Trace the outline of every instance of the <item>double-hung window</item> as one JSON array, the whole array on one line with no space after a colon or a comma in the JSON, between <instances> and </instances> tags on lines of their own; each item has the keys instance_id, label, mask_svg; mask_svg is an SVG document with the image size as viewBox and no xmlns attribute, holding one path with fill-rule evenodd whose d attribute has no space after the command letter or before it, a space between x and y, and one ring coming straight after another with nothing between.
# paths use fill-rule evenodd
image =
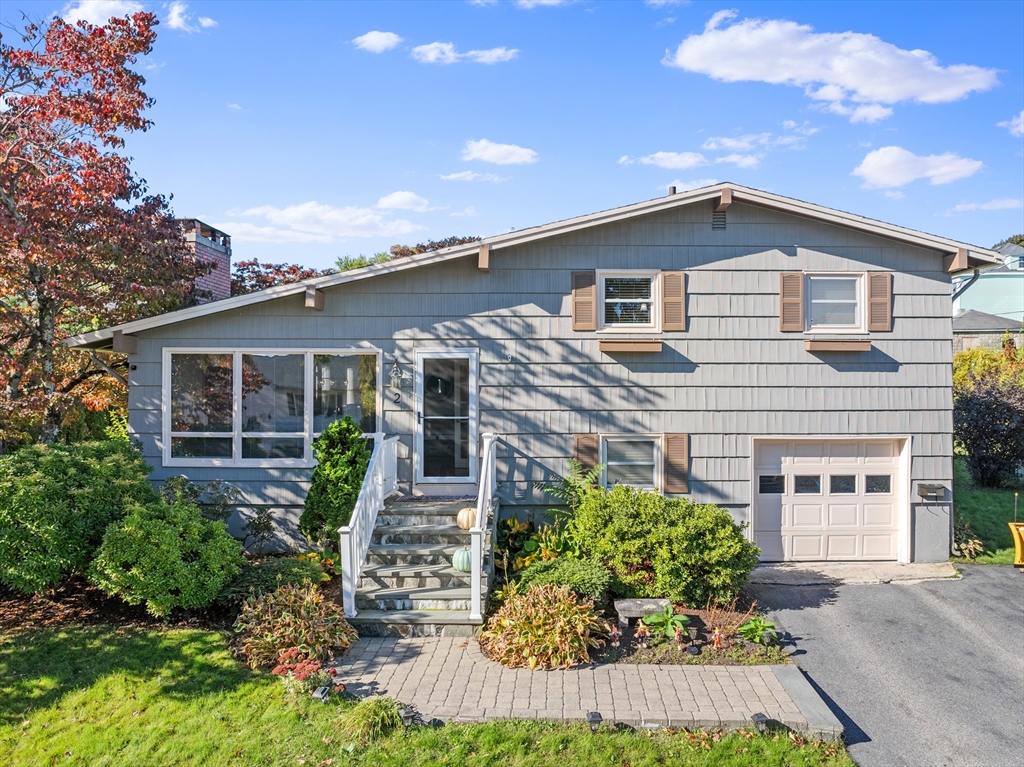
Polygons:
<instances>
[{"instance_id":1,"label":"double-hung window","mask_svg":"<svg viewBox=\"0 0 1024 767\"><path fill-rule=\"evenodd\" d=\"M609 487L621 484L652 490L662 486L658 474L660 451L660 440L656 437L644 437L624 436L622 437L605 437L602 441L602 462L605 466L605 485Z\"/></svg>"},{"instance_id":2,"label":"double-hung window","mask_svg":"<svg viewBox=\"0 0 1024 767\"><path fill-rule=\"evenodd\" d=\"M644 271L626 271L622 272L598 271L599 305L598 311L601 329L648 331L660 330L659 291L658 272Z\"/></svg>"},{"instance_id":3,"label":"double-hung window","mask_svg":"<svg viewBox=\"0 0 1024 767\"><path fill-rule=\"evenodd\" d=\"M863 275L808 275L807 283L808 291L808 326L810 330L827 331L862 331L864 326L863 297Z\"/></svg>"},{"instance_id":4,"label":"double-hung window","mask_svg":"<svg viewBox=\"0 0 1024 767\"><path fill-rule=\"evenodd\" d=\"M312 466L311 441L331 422L350 415L365 433L377 432L379 409L379 358L377 350L326 351L266 350L238 351L166 350L164 361L164 465Z\"/></svg>"}]
</instances>

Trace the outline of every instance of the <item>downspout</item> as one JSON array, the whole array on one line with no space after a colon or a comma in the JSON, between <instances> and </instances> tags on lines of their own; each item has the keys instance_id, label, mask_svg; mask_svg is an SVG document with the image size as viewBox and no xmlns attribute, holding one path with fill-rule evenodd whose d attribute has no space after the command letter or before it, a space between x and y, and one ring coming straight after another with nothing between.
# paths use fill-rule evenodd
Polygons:
<instances>
[{"instance_id":1,"label":"downspout","mask_svg":"<svg viewBox=\"0 0 1024 767\"><path fill-rule=\"evenodd\" d=\"M972 285L977 281L980 275L980 269L975 269L971 278L954 291L952 295L952 301L954 301Z\"/></svg>"},{"instance_id":2,"label":"downspout","mask_svg":"<svg viewBox=\"0 0 1024 767\"><path fill-rule=\"evenodd\" d=\"M951 302L953 302L978 280L980 273L980 269L974 269L972 277L953 292ZM949 535L951 553L955 545L955 513L952 499L951 501L949 519Z\"/></svg>"}]
</instances>

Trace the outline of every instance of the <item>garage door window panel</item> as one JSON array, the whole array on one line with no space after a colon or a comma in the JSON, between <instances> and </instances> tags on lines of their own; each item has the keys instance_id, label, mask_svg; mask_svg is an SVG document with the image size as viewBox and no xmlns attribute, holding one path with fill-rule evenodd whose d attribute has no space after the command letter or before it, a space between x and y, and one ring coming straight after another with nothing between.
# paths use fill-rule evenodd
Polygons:
<instances>
[{"instance_id":1,"label":"garage door window panel","mask_svg":"<svg viewBox=\"0 0 1024 767\"><path fill-rule=\"evenodd\" d=\"M794 478L794 494L821 495L821 475L796 475Z\"/></svg>"},{"instance_id":2,"label":"garage door window panel","mask_svg":"<svg viewBox=\"0 0 1024 767\"><path fill-rule=\"evenodd\" d=\"M759 494L783 494L785 491L785 475L759 475Z\"/></svg>"},{"instance_id":3,"label":"garage door window panel","mask_svg":"<svg viewBox=\"0 0 1024 767\"><path fill-rule=\"evenodd\" d=\"M865 480L865 492L868 494L891 494L891 475L866 475Z\"/></svg>"},{"instance_id":4,"label":"garage door window panel","mask_svg":"<svg viewBox=\"0 0 1024 767\"><path fill-rule=\"evenodd\" d=\"M856 475L830 475L830 495L849 495L856 494L857 490L857 480Z\"/></svg>"}]
</instances>

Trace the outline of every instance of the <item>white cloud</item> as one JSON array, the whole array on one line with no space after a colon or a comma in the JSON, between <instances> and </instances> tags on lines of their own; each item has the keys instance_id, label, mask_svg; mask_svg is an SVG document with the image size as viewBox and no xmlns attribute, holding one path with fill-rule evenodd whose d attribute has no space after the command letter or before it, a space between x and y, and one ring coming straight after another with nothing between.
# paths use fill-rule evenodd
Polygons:
<instances>
[{"instance_id":1,"label":"white cloud","mask_svg":"<svg viewBox=\"0 0 1024 767\"><path fill-rule=\"evenodd\" d=\"M1017 137L1024 136L1024 109L1018 115L1008 120L997 123L997 126L1005 128L1010 132L1010 134Z\"/></svg>"},{"instance_id":2,"label":"white cloud","mask_svg":"<svg viewBox=\"0 0 1024 767\"><path fill-rule=\"evenodd\" d=\"M473 205L468 207L461 211L452 212L450 215L453 217L474 217L478 215Z\"/></svg>"},{"instance_id":3,"label":"white cloud","mask_svg":"<svg viewBox=\"0 0 1024 767\"><path fill-rule=\"evenodd\" d=\"M248 219L259 218L266 222L260 224L238 223L225 224L225 230L231 232L236 239L249 238L253 241L272 242L332 242L353 237L393 236L405 234L425 228L403 219L389 219L381 210L356 206L336 207L311 201L282 208L268 205L241 210L229 211L229 215Z\"/></svg>"},{"instance_id":4,"label":"white cloud","mask_svg":"<svg viewBox=\"0 0 1024 767\"><path fill-rule=\"evenodd\" d=\"M227 102L226 107L233 110L242 110L242 108L239 104L235 103L228 103Z\"/></svg>"},{"instance_id":5,"label":"white cloud","mask_svg":"<svg viewBox=\"0 0 1024 767\"><path fill-rule=\"evenodd\" d=\"M411 210L420 212L427 211L430 202L426 198L421 197L410 191L396 191L379 199L376 205L377 208L389 210Z\"/></svg>"},{"instance_id":6,"label":"white cloud","mask_svg":"<svg viewBox=\"0 0 1024 767\"><path fill-rule=\"evenodd\" d=\"M692 0L644 0L644 4L650 8L659 9L672 6L690 5Z\"/></svg>"},{"instance_id":7,"label":"white cloud","mask_svg":"<svg viewBox=\"0 0 1024 767\"><path fill-rule=\"evenodd\" d=\"M468 4L483 7L497 4L498 0L468 0Z\"/></svg>"},{"instance_id":8,"label":"white cloud","mask_svg":"<svg viewBox=\"0 0 1024 767\"><path fill-rule=\"evenodd\" d=\"M624 165L629 165L637 163L648 165L652 165L663 168L684 170L709 164L707 159L702 154L694 152L666 152L662 151L645 156L633 158L627 155L619 158L618 163Z\"/></svg>"},{"instance_id":9,"label":"white cloud","mask_svg":"<svg viewBox=\"0 0 1024 767\"><path fill-rule=\"evenodd\" d=\"M722 157L716 158L715 163L729 163L734 164L740 168L755 168L759 165L761 157L756 155L748 155L735 153Z\"/></svg>"},{"instance_id":10,"label":"white cloud","mask_svg":"<svg viewBox=\"0 0 1024 767\"><path fill-rule=\"evenodd\" d=\"M942 67L932 53L922 50L904 50L867 33L816 33L811 26L784 20L746 19L734 22L738 11L724 10L714 13L702 33L688 36L674 52L668 52L662 63L727 82L752 81L803 87L808 98L828 104L828 110L848 116L852 122L874 122L888 116L892 110L884 106L909 101L921 103L945 103L961 99L973 92L989 90L997 84L996 70L963 64Z\"/></svg>"},{"instance_id":11,"label":"white cloud","mask_svg":"<svg viewBox=\"0 0 1024 767\"><path fill-rule=\"evenodd\" d=\"M495 48L482 50L472 50L463 55L464 57L476 63L487 64L501 63L512 59L518 56L519 50L505 47L499 47Z\"/></svg>"},{"instance_id":12,"label":"white cloud","mask_svg":"<svg viewBox=\"0 0 1024 767\"><path fill-rule=\"evenodd\" d=\"M851 123L865 122L870 124L886 118L893 114L893 109L876 104L860 105L848 113Z\"/></svg>"},{"instance_id":13,"label":"white cloud","mask_svg":"<svg viewBox=\"0 0 1024 767\"><path fill-rule=\"evenodd\" d=\"M351 42L359 49L378 54L392 49L396 47L402 42L402 38L397 34L390 32L383 32L374 30L355 38Z\"/></svg>"},{"instance_id":14,"label":"white cloud","mask_svg":"<svg viewBox=\"0 0 1024 767\"><path fill-rule=\"evenodd\" d=\"M217 22L211 18L207 17L201 17L198 19L199 27L193 26L191 22L193 17L187 13L189 4L176 0L167 6L168 15L165 21L169 28L189 33L189 34L200 31L200 27L205 28L211 28L217 26Z\"/></svg>"},{"instance_id":15,"label":"white cloud","mask_svg":"<svg viewBox=\"0 0 1024 767\"><path fill-rule=\"evenodd\" d=\"M962 203L955 206L944 214L947 216L962 212L977 211L1008 210L1024 208L1024 201L1012 198L1002 198L993 200L983 203Z\"/></svg>"},{"instance_id":16,"label":"white cloud","mask_svg":"<svg viewBox=\"0 0 1024 767\"><path fill-rule=\"evenodd\" d=\"M223 231L230 232L233 240L237 242L259 242L280 244L297 243L309 243L313 242L328 243L334 242L334 238L328 235L322 235L268 226L259 226L250 222L230 221L221 221L216 223L217 228Z\"/></svg>"},{"instance_id":17,"label":"white cloud","mask_svg":"<svg viewBox=\"0 0 1024 767\"><path fill-rule=\"evenodd\" d=\"M703 179L696 179L689 181L684 181L677 179L664 186L658 187L659 190L666 190L672 186L676 187L677 192L682 192L709 186L716 184L719 180L712 178L705 178Z\"/></svg>"},{"instance_id":18,"label":"white cloud","mask_svg":"<svg viewBox=\"0 0 1024 767\"><path fill-rule=\"evenodd\" d=\"M70 3L64 7L61 13L62 19L69 24L73 25L78 21L84 21L94 26L101 26L107 24L110 18L129 16L144 10L142 4L131 0L80 0L76 3Z\"/></svg>"},{"instance_id":19,"label":"white cloud","mask_svg":"<svg viewBox=\"0 0 1024 767\"><path fill-rule=\"evenodd\" d=\"M462 161L478 160L501 165L518 165L535 163L539 159L537 154L534 150L511 144L501 144L492 142L486 139L479 140L467 140L462 153Z\"/></svg>"},{"instance_id":20,"label":"white cloud","mask_svg":"<svg viewBox=\"0 0 1024 767\"><path fill-rule=\"evenodd\" d=\"M772 133L762 133L742 136L737 138L721 137L713 137L706 140L702 146L703 149L712 151L719 150L742 151L748 151L752 149L756 146L764 146L769 145L772 141Z\"/></svg>"},{"instance_id":21,"label":"white cloud","mask_svg":"<svg viewBox=\"0 0 1024 767\"><path fill-rule=\"evenodd\" d=\"M897 191L888 190L884 192L884 196L895 200L904 199L905 195L903 192Z\"/></svg>"},{"instance_id":22,"label":"white cloud","mask_svg":"<svg viewBox=\"0 0 1024 767\"><path fill-rule=\"evenodd\" d=\"M508 61L518 56L519 50L502 47L483 50L472 50L465 53L459 53L454 44L449 42L435 42L414 47L411 54L414 59L421 63L430 64L453 64L466 60L483 64L493 64Z\"/></svg>"},{"instance_id":23,"label":"white cloud","mask_svg":"<svg viewBox=\"0 0 1024 767\"><path fill-rule=\"evenodd\" d=\"M804 121L801 125L791 120L787 120L783 122L784 130L792 132L804 136L810 136L815 134L821 130L810 125L809 121Z\"/></svg>"},{"instance_id":24,"label":"white cloud","mask_svg":"<svg viewBox=\"0 0 1024 767\"><path fill-rule=\"evenodd\" d=\"M451 181L463 181L467 182L478 181L483 181L496 183L508 180L506 177L501 177L495 174L487 173L482 174L467 170L439 176L442 180Z\"/></svg>"},{"instance_id":25,"label":"white cloud","mask_svg":"<svg viewBox=\"0 0 1024 767\"><path fill-rule=\"evenodd\" d=\"M927 179L931 185L943 184L971 176L983 167L983 162L963 157L951 152L940 155L918 156L907 150L896 146L888 146L869 152L861 163L852 173L864 179L863 188L891 188L900 187L919 179Z\"/></svg>"}]
</instances>

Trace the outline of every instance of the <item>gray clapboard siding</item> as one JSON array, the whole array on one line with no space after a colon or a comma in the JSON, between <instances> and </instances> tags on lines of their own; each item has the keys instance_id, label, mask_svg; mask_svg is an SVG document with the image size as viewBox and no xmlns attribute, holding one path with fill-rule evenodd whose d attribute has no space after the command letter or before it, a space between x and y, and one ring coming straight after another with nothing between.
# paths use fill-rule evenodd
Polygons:
<instances>
[{"instance_id":1,"label":"gray clapboard siding","mask_svg":"<svg viewBox=\"0 0 1024 767\"><path fill-rule=\"evenodd\" d=\"M736 202L729 208L727 230L710 230L710 201L492 252L489 274L478 271L474 257L326 289L323 312L307 311L301 296L287 297L141 333L131 378L131 425L159 479L180 472L199 480L223 478L239 485L248 504L271 505L294 518L308 488L308 469L161 468L161 349L167 347L303 349L367 345L383 349L385 372L396 355L409 376L415 349L472 347L480 349L479 428L500 434L508 441L498 465L506 505L526 508L551 502L529 485L565 468L572 451L572 434L598 431L690 434L690 497L727 506L742 520L749 511L751 435L912 435L912 480L949 482L952 470L950 278L942 270L941 257L927 249ZM601 334L572 332L569 302L570 273L601 268L648 268L687 271L687 331L664 334L665 348L660 354L601 354L596 345ZM802 334L783 334L778 328L778 273L805 270L893 270L893 331L871 335L873 350L865 353L806 353ZM412 476L411 444L415 423L409 388L398 405L384 397L384 431L402 435L398 478L408 486ZM914 516L923 540L934 540L949 514L940 507ZM925 545L924 556L939 556Z\"/></svg>"}]
</instances>

